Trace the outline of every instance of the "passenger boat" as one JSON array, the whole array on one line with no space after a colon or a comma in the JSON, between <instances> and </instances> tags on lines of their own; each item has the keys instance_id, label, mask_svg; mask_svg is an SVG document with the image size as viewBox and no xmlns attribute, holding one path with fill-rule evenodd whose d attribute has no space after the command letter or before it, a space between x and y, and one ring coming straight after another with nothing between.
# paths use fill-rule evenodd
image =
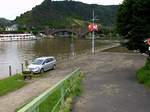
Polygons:
<instances>
[{"instance_id":1,"label":"passenger boat","mask_svg":"<svg viewBox=\"0 0 150 112\"><path fill-rule=\"evenodd\" d=\"M36 40L37 39L36 36L32 35L34 34L28 33L24 33L22 34L0 34L0 41L18 41L31 40Z\"/></svg>"}]
</instances>

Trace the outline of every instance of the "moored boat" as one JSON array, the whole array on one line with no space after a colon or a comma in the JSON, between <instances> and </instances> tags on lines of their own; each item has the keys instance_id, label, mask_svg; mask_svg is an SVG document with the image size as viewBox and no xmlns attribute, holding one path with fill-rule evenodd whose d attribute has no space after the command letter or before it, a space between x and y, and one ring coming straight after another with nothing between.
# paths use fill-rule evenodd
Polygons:
<instances>
[{"instance_id":1,"label":"moored boat","mask_svg":"<svg viewBox=\"0 0 150 112\"><path fill-rule=\"evenodd\" d=\"M24 34L20 33L22 34L0 34L0 41L18 41L31 40L36 40L37 39L36 36L32 35L34 34L28 33L22 33Z\"/></svg>"}]
</instances>

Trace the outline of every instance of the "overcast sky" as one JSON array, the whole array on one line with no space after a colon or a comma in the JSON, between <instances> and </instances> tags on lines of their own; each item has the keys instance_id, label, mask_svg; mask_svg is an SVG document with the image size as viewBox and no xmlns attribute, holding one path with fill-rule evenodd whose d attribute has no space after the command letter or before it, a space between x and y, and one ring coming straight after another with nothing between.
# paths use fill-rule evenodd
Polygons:
<instances>
[{"instance_id":1,"label":"overcast sky","mask_svg":"<svg viewBox=\"0 0 150 112\"><path fill-rule=\"evenodd\" d=\"M45 0L0 0L0 17L6 18L12 20L16 18L16 16L18 16L23 13L27 11L32 9L34 6L38 5L44 1ZM108 5L117 4L121 4L123 0L75 0L77 1L81 1L85 3L93 4Z\"/></svg>"}]
</instances>

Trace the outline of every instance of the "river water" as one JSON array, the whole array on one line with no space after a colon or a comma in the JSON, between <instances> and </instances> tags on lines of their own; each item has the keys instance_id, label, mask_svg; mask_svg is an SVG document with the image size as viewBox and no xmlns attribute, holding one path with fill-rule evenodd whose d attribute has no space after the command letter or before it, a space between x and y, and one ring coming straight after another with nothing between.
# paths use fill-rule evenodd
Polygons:
<instances>
[{"instance_id":1,"label":"river water","mask_svg":"<svg viewBox=\"0 0 150 112\"><path fill-rule=\"evenodd\" d=\"M44 56L54 56L57 58L79 54L89 49L91 49L91 41L89 40L82 40L74 39L74 40L67 38L61 38L57 39L46 39L31 41L22 41L4 42L0 42L0 78L8 77L9 75L9 65L11 65L12 73L13 74L17 73L21 71L21 64L25 62L25 60L28 60L29 63L34 59L37 57ZM99 47L102 45L101 43L97 42L96 41L96 46Z\"/></svg>"}]
</instances>

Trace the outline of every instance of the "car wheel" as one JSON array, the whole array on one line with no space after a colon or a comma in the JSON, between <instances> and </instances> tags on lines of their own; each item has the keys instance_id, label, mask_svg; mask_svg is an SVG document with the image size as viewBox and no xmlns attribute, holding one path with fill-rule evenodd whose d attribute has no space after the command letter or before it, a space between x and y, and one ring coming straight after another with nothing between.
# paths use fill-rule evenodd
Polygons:
<instances>
[{"instance_id":1,"label":"car wheel","mask_svg":"<svg viewBox=\"0 0 150 112\"><path fill-rule=\"evenodd\" d=\"M56 65L53 65L53 68L51 69L55 70L56 69Z\"/></svg>"},{"instance_id":2,"label":"car wheel","mask_svg":"<svg viewBox=\"0 0 150 112\"><path fill-rule=\"evenodd\" d=\"M42 74L44 73L44 69L42 68L40 71L41 75Z\"/></svg>"}]
</instances>

